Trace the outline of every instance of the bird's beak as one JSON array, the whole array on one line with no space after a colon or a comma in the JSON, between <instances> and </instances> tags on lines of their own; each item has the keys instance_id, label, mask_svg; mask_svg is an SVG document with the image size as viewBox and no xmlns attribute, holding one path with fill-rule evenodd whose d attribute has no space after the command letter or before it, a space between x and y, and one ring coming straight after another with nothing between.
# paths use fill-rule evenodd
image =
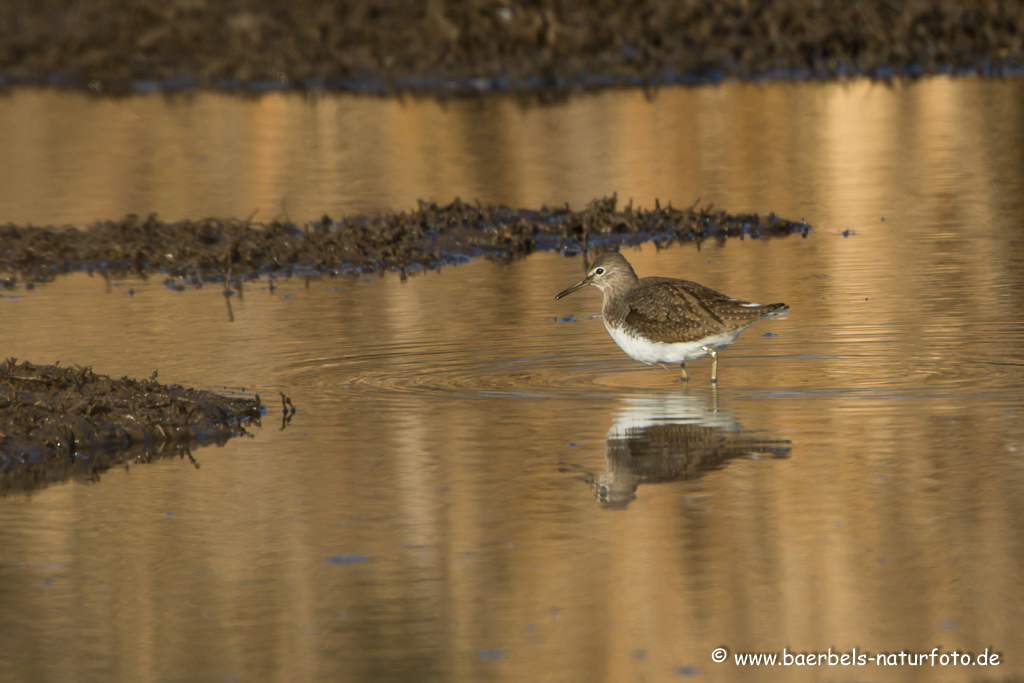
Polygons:
<instances>
[{"instance_id":1,"label":"bird's beak","mask_svg":"<svg viewBox=\"0 0 1024 683\"><path fill-rule=\"evenodd\" d=\"M592 277L588 276L579 282L569 287L556 295L555 299L557 300L579 289L591 283Z\"/></svg>"}]
</instances>

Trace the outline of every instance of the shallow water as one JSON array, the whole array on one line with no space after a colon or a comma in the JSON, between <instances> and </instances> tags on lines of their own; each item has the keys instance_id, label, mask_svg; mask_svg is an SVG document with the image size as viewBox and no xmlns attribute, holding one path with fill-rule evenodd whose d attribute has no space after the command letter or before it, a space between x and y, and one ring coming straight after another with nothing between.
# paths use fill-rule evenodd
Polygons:
<instances>
[{"instance_id":1,"label":"shallow water","mask_svg":"<svg viewBox=\"0 0 1024 683\"><path fill-rule=\"evenodd\" d=\"M0 500L0 681L671 680L997 681L1024 675L1024 459L1024 269L1021 83L936 79L893 90L869 85L782 84L667 90L650 102L637 93L608 93L525 110L511 99L445 103L276 95L248 101L210 95L95 100L69 93L20 90L0 101L0 147L17 163L0 165L1 220L58 224L153 210L168 218L276 212L283 201L292 219L411 206L417 198L475 197L517 205L582 201L614 191L639 203L713 201L730 211L772 211L816 225L809 237L628 251L638 272L689 277L738 297L791 304L788 316L759 322L720 355L719 389L709 387L707 360L690 364L691 383L625 358L603 330L598 292L585 290L555 303L553 295L581 277L582 260L542 253L508 265L483 261L414 276L252 282L228 307L217 286L175 293L157 279L114 282L81 274L1 298L0 350L26 360L91 364L96 371L200 386L256 389L271 406L283 390L300 410L286 427L272 411L253 437L194 452L197 461L159 461ZM742 652L998 651L997 667L743 667L710 659L719 646Z\"/></svg>"}]
</instances>

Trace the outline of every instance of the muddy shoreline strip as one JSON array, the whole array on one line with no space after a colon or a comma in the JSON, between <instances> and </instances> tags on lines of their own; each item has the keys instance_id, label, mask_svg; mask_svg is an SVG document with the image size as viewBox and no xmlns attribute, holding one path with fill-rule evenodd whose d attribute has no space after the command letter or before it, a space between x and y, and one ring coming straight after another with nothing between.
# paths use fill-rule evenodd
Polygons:
<instances>
[{"instance_id":1,"label":"muddy shoreline strip","mask_svg":"<svg viewBox=\"0 0 1024 683\"><path fill-rule=\"evenodd\" d=\"M247 433L244 426L258 422L264 409L258 396L224 396L207 391L162 384L154 378L138 380L95 374L91 368L40 365L8 359L0 364L0 493L37 488L48 483L73 478L95 479L104 470L123 462L178 456L191 458L191 447L212 443L221 444L231 437Z\"/></svg>"},{"instance_id":2,"label":"muddy shoreline strip","mask_svg":"<svg viewBox=\"0 0 1024 683\"><path fill-rule=\"evenodd\" d=\"M48 281L60 274L79 271L115 276L164 274L195 286L207 282L234 282L269 275L359 274L393 271L406 274L481 257L508 260L539 250L579 251L585 244L591 247L617 246L652 241L660 244L730 238L766 238L808 233L810 225L769 214L728 214L711 206L679 209L657 203L654 209L618 208L615 196L591 202L584 212L565 208L518 209L456 201L445 206L422 202L414 211L322 220L299 225L287 222L256 223L235 219L165 222L154 216L101 221L83 229L0 225L0 287L11 289Z\"/></svg>"},{"instance_id":3,"label":"muddy shoreline strip","mask_svg":"<svg viewBox=\"0 0 1024 683\"><path fill-rule=\"evenodd\" d=\"M897 2L864 2L860 0L683 0L676 2L637 0L584 3L556 0L508 3L492 2L353 0L325 3L320 0L263 0L152 2L148 0L49 0L0 2L0 83L79 87L114 93L208 87L255 92L278 89L331 90L385 94L408 92L459 94L493 91L562 92L581 89L713 82L729 78L830 78L860 75L883 79L941 73L1024 74L1024 6L1003 0L901 0Z\"/></svg>"}]
</instances>

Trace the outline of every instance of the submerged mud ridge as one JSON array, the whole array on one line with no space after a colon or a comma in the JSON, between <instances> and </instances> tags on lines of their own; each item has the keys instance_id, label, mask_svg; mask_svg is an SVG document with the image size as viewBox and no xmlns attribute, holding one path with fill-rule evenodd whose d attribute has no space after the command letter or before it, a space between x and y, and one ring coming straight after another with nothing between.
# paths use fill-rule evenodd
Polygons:
<instances>
[{"instance_id":1,"label":"submerged mud ridge","mask_svg":"<svg viewBox=\"0 0 1024 683\"><path fill-rule=\"evenodd\" d=\"M192 445L225 442L229 437L246 433L244 426L259 420L263 408L258 396L226 397L206 391L162 384L153 379L137 380L97 375L89 368L36 365L9 359L0 364L0 493L37 488L51 482L74 478L96 478L103 471L118 463L175 456L189 457Z\"/></svg>"},{"instance_id":2,"label":"submerged mud ridge","mask_svg":"<svg viewBox=\"0 0 1024 683\"><path fill-rule=\"evenodd\" d=\"M1024 20L1020 3L1003 0L902 0L898 2L864 2L860 0L684 0L677 2L646 0L584 2L545 0L526 2L430 0L420 2L289 0L180 1L157 4L148 0L49 0L45 2L18 0L0 3L0 82L62 84L117 91L205 86L259 90L296 87L386 93L406 91L461 93L501 90L525 91L703 82L732 77L868 75L881 78L947 72L1001 73L1019 71L1024 57Z\"/></svg>"},{"instance_id":3,"label":"submerged mud ridge","mask_svg":"<svg viewBox=\"0 0 1024 683\"><path fill-rule=\"evenodd\" d=\"M0 272L7 274L0 285L11 289L22 284L29 287L63 273L81 270L113 275L162 273L192 284L214 281L231 282L267 275L338 273L413 272L482 256L506 260L538 250L578 250L586 246L631 244L654 240L659 243L740 237L761 238L808 232L811 226L772 215L733 214L707 207L636 209L629 205L620 210L615 196L592 202L584 212L566 208L516 209L458 202L444 206L422 202L417 210L376 216L321 220L303 225L277 221L261 224L229 218L166 223L155 216L98 222L85 229L0 225Z\"/></svg>"}]
</instances>

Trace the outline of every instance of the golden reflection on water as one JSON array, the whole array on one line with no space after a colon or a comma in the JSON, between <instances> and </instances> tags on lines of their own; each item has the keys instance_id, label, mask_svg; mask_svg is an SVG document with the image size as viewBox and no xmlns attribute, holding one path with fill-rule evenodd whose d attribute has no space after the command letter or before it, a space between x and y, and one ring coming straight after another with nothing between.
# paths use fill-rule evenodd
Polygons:
<instances>
[{"instance_id":1,"label":"golden reflection on water","mask_svg":"<svg viewBox=\"0 0 1024 683\"><path fill-rule=\"evenodd\" d=\"M235 302L235 322L229 323L217 288L179 293L134 282L135 295L83 275L61 280L4 304L4 348L37 361L90 358L99 371L137 375L159 367L162 380L252 387L268 396L284 389L301 409L285 432L269 419L255 439L197 451L200 469L165 462L107 473L98 484L50 487L30 497L0 500L0 614L11 647L0 663L15 679L59 680L87 653L103 666L85 678L135 678L139 672L187 670L191 679L573 678L656 680L695 670L711 680L764 680L737 667L713 669L710 649L726 643L733 650L1019 646L1020 516L1024 482L1016 454L1024 447L1018 383L968 353L935 344L940 366L966 365L960 374L929 375L909 314L892 296L875 305L889 314L887 328L875 316L828 316L819 274L786 267L769 279L742 265L800 259L817 250L845 250L850 238L830 236L732 244L698 250L645 248L629 255L640 271L687 274L727 291L762 292L795 305L787 318L765 322L770 338L749 330L721 354L721 388L706 385L706 362L684 391L674 372L646 368L621 355L596 318L600 296L555 302L551 298L581 262L543 253L508 266L483 262L412 278L282 281L272 296L262 283ZM607 484L623 472L623 448L634 475L645 468L661 469L625 507L596 503L586 478ZM977 312L965 345L987 338L997 306ZM80 635L56 656L46 643L54 632ZM988 340L1006 356L1021 331ZM677 460L702 476L662 476Z\"/></svg>"},{"instance_id":2,"label":"golden reflection on water","mask_svg":"<svg viewBox=\"0 0 1024 683\"><path fill-rule=\"evenodd\" d=\"M637 272L690 278L741 298L788 302L791 313L749 329L721 353L718 392L710 390L707 361L692 364L690 385L626 358L604 331L596 291L555 302L553 295L580 275L583 260L540 253L508 265L481 261L401 280L396 276L251 283L228 317L219 287L172 293L158 281L114 283L78 275L0 298L0 349L18 358L94 365L95 371L197 385L254 388L276 407L276 391L285 391L300 410L284 431L271 413L256 437L196 451L200 469L173 460L108 472L94 485L53 485L29 495L0 497L0 680L805 680L1002 680L1023 674L1024 599L1022 367L1024 244L1020 239L1019 83L932 80L901 88L781 84L664 91L652 104L633 93L609 93L525 111L511 100L435 103L284 96L237 101L210 95L94 100L73 95L17 90L0 103L0 120L26 124L21 139L0 124L0 149L25 163L0 184L12 221L58 222L156 209L167 215L276 213L283 197L293 218L410 205L416 197L464 195L524 204L583 200L618 189L620 198L693 200L698 193L730 210L778 211L816 224L810 237L629 251ZM817 669L771 671L711 663L710 651L723 644L733 651L997 649L1005 655L999 670ZM119 132L89 174L75 171L91 142ZM47 119L53 99L65 103L69 120ZM620 503L601 505L588 483Z\"/></svg>"},{"instance_id":3,"label":"golden reflection on water","mask_svg":"<svg viewBox=\"0 0 1024 683\"><path fill-rule=\"evenodd\" d=\"M577 97L557 106L528 105L510 96L440 102L429 99L388 100L340 95L273 93L256 98L236 98L214 93L143 95L114 100L43 89L13 89L0 98L0 205L8 222L43 224L83 224L100 219L155 212L167 219L257 215L257 221L287 216L295 220L412 208L420 198L446 202L456 197L521 206L569 203L576 208L595 198L617 192L621 200L651 206L656 199L686 206L699 198L734 211L767 211L845 229L907 210L899 198L938 195L947 200L909 210L933 209L935 221L959 225L982 221L1001 204L992 183L1021 172L1021 161L1011 153L1022 141L1021 82L934 78L894 87L865 82L741 84L661 90L652 101L637 91L612 91Z\"/></svg>"}]
</instances>

